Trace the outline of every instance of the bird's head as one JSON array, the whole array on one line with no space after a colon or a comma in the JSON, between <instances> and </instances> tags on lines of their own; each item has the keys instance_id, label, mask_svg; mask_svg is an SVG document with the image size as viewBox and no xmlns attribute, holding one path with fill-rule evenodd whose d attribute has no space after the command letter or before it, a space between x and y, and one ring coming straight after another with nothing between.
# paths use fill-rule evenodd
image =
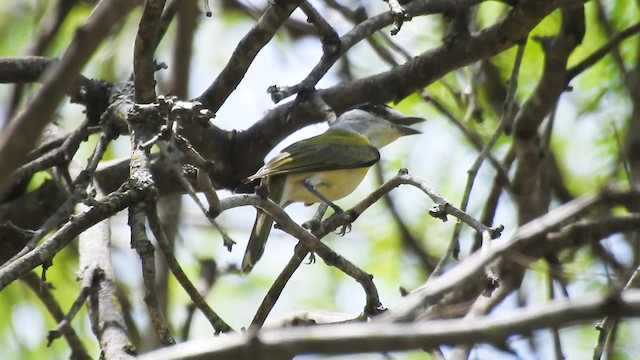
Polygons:
<instances>
[{"instance_id":1,"label":"bird's head","mask_svg":"<svg viewBox=\"0 0 640 360\"><path fill-rule=\"evenodd\" d=\"M329 124L331 129L338 129L350 131L358 133L368 138L371 144L377 148L380 148L394 141L400 137L407 135L418 134L421 132L408 126L424 121L424 118L408 116L400 112L385 105L380 104L366 103L354 107L341 114L336 120Z\"/></svg>"}]
</instances>

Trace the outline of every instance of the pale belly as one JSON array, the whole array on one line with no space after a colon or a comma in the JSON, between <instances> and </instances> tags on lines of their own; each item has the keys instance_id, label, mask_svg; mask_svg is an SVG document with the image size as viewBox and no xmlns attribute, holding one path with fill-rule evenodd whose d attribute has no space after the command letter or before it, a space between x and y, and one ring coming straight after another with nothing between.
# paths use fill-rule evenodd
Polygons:
<instances>
[{"instance_id":1,"label":"pale belly","mask_svg":"<svg viewBox=\"0 0 640 360\"><path fill-rule=\"evenodd\" d=\"M314 186L316 190L332 201L340 199L350 194L361 183L369 168L358 168L352 169L326 171L315 173L288 174L284 189L281 203L294 202L317 203L322 201L307 190L304 184L305 179L309 179L310 183Z\"/></svg>"}]
</instances>

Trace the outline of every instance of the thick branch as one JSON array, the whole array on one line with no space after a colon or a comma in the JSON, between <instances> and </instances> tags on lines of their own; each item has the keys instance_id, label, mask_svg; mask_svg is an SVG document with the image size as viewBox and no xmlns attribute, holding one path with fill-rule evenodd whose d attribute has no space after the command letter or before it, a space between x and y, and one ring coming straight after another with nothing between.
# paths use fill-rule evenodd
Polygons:
<instances>
[{"instance_id":1,"label":"thick branch","mask_svg":"<svg viewBox=\"0 0 640 360\"><path fill-rule=\"evenodd\" d=\"M86 228L79 237L78 247L79 255L79 271L78 275L82 282L83 287L90 286L87 309L92 325L92 329L100 344L100 349L105 358L131 359L135 353L135 349L131 342L127 329L121 304L117 295L115 278L111 255L111 237L108 219L99 222L93 226ZM92 211L82 204L81 211Z\"/></svg>"},{"instance_id":2,"label":"thick branch","mask_svg":"<svg viewBox=\"0 0 640 360\"><path fill-rule=\"evenodd\" d=\"M498 23L451 46L444 44L424 53L405 63L386 72L350 82L345 82L318 92L324 101L337 112L341 112L350 106L365 102L378 102L383 103L402 99L455 69L495 55L511 47L527 35L532 28L543 18L558 6L558 1L525 1L513 10ZM276 107L248 130L236 134L230 156L222 159L238 165L233 169L232 177L227 183L233 188L244 178L261 166L263 157L274 146L291 133L305 126L323 120L318 116L310 115L308 111L293 111L292 102ZM363 27L372 26L381 19L374 17L359 25ZM413 7L407 6L406 9L422 10L421 2ZM211 149L216 146L214 141L210 141L205 145ZM200 148L202 154L212 153ZM390 14L388 21L393 21Z\"/></svg>"},{"instance_id":3,"label":"thick branch","mask_svg":"<svg viewBox=\"0 0 640 360\"><path fill-rule=\"evenodd\" d=\"M495 55L518 43L543 18L558 6L559 1L526 1L515 8L496 24L457 42L455 46L443 44L389 71L351 82L345 82L319 92L320 96L338 113L355 104L371 101L384 102L401 99L457 68ZM220 170L213 179L215 187L236 188L244 178L257 170L262 164L262 159L273 147L291 133L305 126L322 120L321 116L314 113L309 105L307 110L300 104L286 103L273 109L248 130L230 133L213 126L186 125L182 133L203 156L216 162ZM116 188L128 175L125 162L115 167L105 169L98 176L101 185L106 190ZM415 1L405 7L412 16L428 10L433 12L451 8L437 2L425 1ZM358 25L358 29L379 28L384 22L377 16ZM164 171L161 165L157 170ZM440 4L440 9L433 4ZM390 14L388 21L393 21Z\"/></svg>"},{"instance_id":4,"label":"thick branch","mask_svg":"<svg viewBox=\"0 0 640 360\"><path fill-rule=\"evenodd\" d=\"M23 57L8 57L0 58L0 83L25 83L42 82L42 75L52 66L57 63L57 60L46 57L36 56L27 56ZM78 78L81 83L89 82L90 80L79 74Z\"/></svg>"},{"instance_id":5,"label":"thick branch","mask_svg":"<svg viewBox=\"0 0 640 360\"><path fill-rule=\"evenodd\" d=\"M154 74L155 70L154 53L158 40L159 21L166 0L147 0L143 12L135 42L134 57L134 74L135 98L137 103L149 103L156 99Z\"/></svg>"},{"instance_id":6,"label":"thick branch","mask_svg":"<svg viewBox=\"0 0 640 360\"><path fill-rule=\"evenodd\" d=\"M264 329L257 333L238 334L216 340L206 339L189 342L143 355L139 358L143 360L204 359L241 359L258 358L267 354L276 358L287 358L295 355L308 353L321 354L338 354L362 352L379 352L417 349L434 346L481 342L499 343L515 334L524 334L537 329L552 327L562 327L608 315L635 317L640 316L640 290L626 290L618 296L594 295L572 300L559 300L495 316L482 316L471 319L439 320L411 323L388 324L384 323L330 325L277 329Z\"/></svg>"},{"instance_id":7,"label":"thick branch","mask_svg":"<svg viewBox=\"0 0 640 360\"><path fill-rule=\"evenodd\" d=\"M538 135L539 128L543 120L554 110L559 97L566 90L566 67L569 56L582 39L584 32L584 11L582 3L576 3L562 8L563 20L561 32L551 40L547 39L541 39L545 54L544 72L533 94L522 107L515 118L513 132L515 140L515 147L518 164L512 185L513 191L518 207L518 223L523 224L547 211L549 198L542 195L541 182L543 176L541 170L544 150Z\"/></svg>"}]
</instances>

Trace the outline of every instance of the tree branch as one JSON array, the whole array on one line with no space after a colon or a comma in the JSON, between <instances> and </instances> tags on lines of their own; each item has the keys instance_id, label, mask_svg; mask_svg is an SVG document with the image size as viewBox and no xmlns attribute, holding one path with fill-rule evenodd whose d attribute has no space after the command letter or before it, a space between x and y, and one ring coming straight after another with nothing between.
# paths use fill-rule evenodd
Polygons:
<instances>
[{"instance_id":1,"label":"tree branch","mask_svg":"<svg viewBox=\"0 0 640 360\"><path fill-rule=\"evenodd\" d=\"M90 285L87 309L92 326L92 330L99 342L101 351L105 358L132 359L136 350L130 339L119 299L117 295L115 278L111 255L111 237L108 220L102 220L93 224L85 224L79 237L78 247L79 257L79 269L78 276L83 286ZM82 205L79 210L86 214L95 209Z\"/></svg>"},{"instance_id":2,"label":"tree branch","mask_svg":"<svg viewBox=\"0 0 640 360\"><path fill-rule=\"evenodd\" d=\"M79 71L89 59L100 43L109 33L109 29L123 19L128 12L132 9L135 3L123 0L104 0L99 3L84 24L77 30L73 40L58 62L43 75L43 85L37 92L23 112L16 116L0 134L0 189L0 198L4 197L5 192L11 183L11 179L8 175L21 165L28 152L34 148L37 140L45 126L51 120L56 108L63 97L74 85Z\"/></svg>"},{"instance_id":3,"label":"tree branch","mask_svg":"<svg viewBox=\"0 0 640 360\"><path fill-rule=\"evenodd\" d=\"M437 320L412 323L397 323L375 322L368 324L348 324L276 329L264 329L260 331L236 335L215 341L211 339L198 340L155 351L141 356L140 360L172 360L176 359L195 360L215 358L220 359L248 359L268 355L279 359L301 354L343 354L350 353L395 351L417 349L445 344L453 345L474 342L500 343L514 334L524 334L540 328L569 326L577 322L595 319L605 315L628 316L640 316L640 290L627 290L617 295L593 295L571 300L559 300L494 316L481 316L471 319Z\"/></svg>"},{"instance_id":4,"label":"tree branch","mask_svg":"<svg viewBox=\"0 0 640 360\"><path fill-rule=\"evenodd\" d=\"M27 273L37 266L51 261L53 257L77 236L88 228L139 201L143 199L143 193L134 189L129 189L112 193L103 200L95 202L92 207L84 212L73 217L73 221L66 222L61 228L48 238L39 246L22 257L0 269L0 290Z\"/></svg>"},{"instance_id":5,"label":"tree branch","mask_svg":"<svg viewBox=\"0 0 640 360\"><path fill-rule=\"evenodd\" d=\"M437 301L445 294L453 290L466 280L477 276L490 263L511 250L518 248L527 244L558 226L568 219L575 218L608 198L607 192L602 192L594 196L585 196L563 205L536 219L518 228L514 235L508 240L501 242L494 242L490 250L486 252L477 252L471 255L452 270L434 279L430 279L428 283L420 287L404 298L393 313L385 316L398 321L409 321L415 318L421 310ZM640 195L635 189L628 192L628 196L636 197Z\"/></svg>"},{"instance_id":6,"label":"tree branch","mask_svg":"<svg viewBox=\"0 0 640 360\"><path fill-rule=\"evenodd\" d=\"M42 302L57 323L64 321L65 314L48 287L35 272L30 272L20 279L25 282L38 297ZM58 329L67 342L71 350L71 356L79 360L87 360L91 359L80 339L72 327L67 323Z\"/></svg>"},{"instance_id":7,"label":"tree branch","mask_svg":"<svg viewBox=\"0 0 640 360\"><path fill-rule=\"evenodd\" d=\"M134 75L135 99L137 103L149 103L156 99L155 88L156 83L154 78L155 68L154 53L158 42L159 22L165 4L165 0L146 0L139 26L135 42L134 53Z\"/></svg>"},{"instance_id":8,"label":"tree branch","mask_svg":"<svg viewBox=\"0 0 640 360\"><path fill-rule=\"evenodd\" d=\"M236 88L260 50L268 43L278 30L303 0L281 0L272 3L251 30L245 35L236 48L230 59L225 67L212 84L196 99L214 113L218 111L227 98Z\"/></svg>"}]
</instances>

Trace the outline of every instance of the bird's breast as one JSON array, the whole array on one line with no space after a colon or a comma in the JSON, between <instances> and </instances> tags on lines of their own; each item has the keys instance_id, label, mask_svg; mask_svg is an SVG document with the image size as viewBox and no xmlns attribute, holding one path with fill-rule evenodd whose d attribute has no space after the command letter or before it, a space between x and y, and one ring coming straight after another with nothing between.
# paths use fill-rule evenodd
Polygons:
<instances>
[{"instance_id":1,"label":"bird's breast","mask_svg":"<svg viewBox=\"0 0 640 360\"><path fill-rule=\"evenodd\" d=\"M350 194L361 182L368 171L368 167L362 168L324 171L312 173L307 173L291 174L287 175L281 203L293 202L317 203L321 200L308 191L304 185L304 181L308 179L309 183L313 185L316 189L328 199L332 201L340 199Z\"/></svg>"}]
</instances>

